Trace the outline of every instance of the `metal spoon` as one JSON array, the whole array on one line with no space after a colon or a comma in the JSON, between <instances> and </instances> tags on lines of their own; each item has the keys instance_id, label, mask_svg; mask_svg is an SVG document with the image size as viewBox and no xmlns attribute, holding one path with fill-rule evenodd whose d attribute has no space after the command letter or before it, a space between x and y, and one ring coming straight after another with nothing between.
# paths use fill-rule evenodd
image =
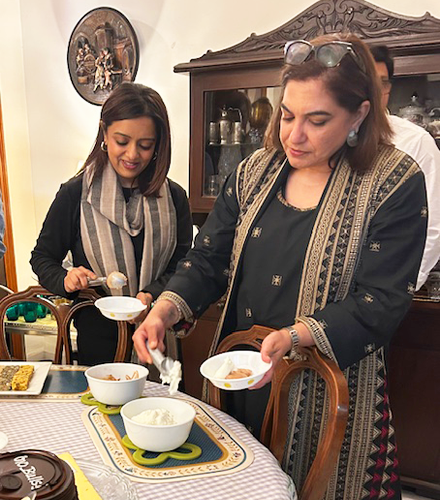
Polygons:
<instances>
[{"instance_id":1,"label":"metal spoon","mask_svg":"<svg viewBox=\"0 0 440 500\"><path fill-rule=\"evenodd\" d=\"M146 342L146 346L152 358L154 364L157 368L163 377L169 377L174 364L174 360L169 357L165 357L162 352L158 349L151 349L147 340Z\"/></svg>"},{"instance_id":2,"label":"metal spoon","mask_svg":"<svg viewBox=\"0 0 440 500\"><path fill-rule=\"evenodd\" d=\"M106 286L111 289L121 289L127 284L127 280L126 276L122 273L118 271L113 271L106 277L99 277L95 279L88 279L89 286Z\"/></svg>"}]
</instances>

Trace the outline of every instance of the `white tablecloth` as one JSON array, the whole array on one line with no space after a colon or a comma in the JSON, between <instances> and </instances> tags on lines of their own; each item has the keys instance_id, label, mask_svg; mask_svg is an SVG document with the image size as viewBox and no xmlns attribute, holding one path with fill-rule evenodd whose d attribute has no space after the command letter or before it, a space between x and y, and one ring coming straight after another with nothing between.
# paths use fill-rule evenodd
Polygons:
<instances>
[{"instance_id":1,"label":"white tablecloth","mask_svg":"<svg viewBox=\"0 0 440 500\"><path fill-rule=\"evenodd\" d=\"M291 479L281 470L276 460L270 452L250 434L244 426L226 414L209 406L210 411L248 446L253 450L255 460L247 469L234 473L206 478L159 484L135 483L140 499L161 500L292 500L295 496ZM9 439L6 451L24 449L43 449L57 453L70 452L75 459L103 463L101 458L81 420L81 415L85 407L81 402L45 402L28 400L18 401L0 401L0 430L6 433ZM147 382L146 393L151 396L168 396L168 389L155 383Z\"/></svg>"}]
</instances>

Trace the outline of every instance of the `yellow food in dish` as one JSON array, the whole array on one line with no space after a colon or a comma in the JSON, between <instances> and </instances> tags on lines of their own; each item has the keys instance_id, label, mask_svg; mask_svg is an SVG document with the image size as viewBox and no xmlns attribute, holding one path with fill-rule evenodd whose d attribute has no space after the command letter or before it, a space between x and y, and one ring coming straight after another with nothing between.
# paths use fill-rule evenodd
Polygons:
<instances>
[{"instance_id":1,"label":"yellow food in dish","mask_svg":"<svg viewBox=\"0 0 440 500\"><path fill-rule=\"evenodd\" d=\"M111 374L109 374L102 378L102 380L114 381L118 381L122 380L120 378L116 378ZM139 373L137 369L133 374L132 376L128 375L125 375L125 379L127 380L131 380L139 378Z\"/></svg>"},{"instance_id":2,"label":"yellow food in dish","mask_svg":"<svg viewBox=\"0 0 440 500\"><path fill-rule=\"evenodd\" d=\"M30 381L33 375L34 371L34 365L21 365L18 371L14 375L11 382L11 389L15 391L25 391L28 389Z\"/></svg>"}]
</instances>

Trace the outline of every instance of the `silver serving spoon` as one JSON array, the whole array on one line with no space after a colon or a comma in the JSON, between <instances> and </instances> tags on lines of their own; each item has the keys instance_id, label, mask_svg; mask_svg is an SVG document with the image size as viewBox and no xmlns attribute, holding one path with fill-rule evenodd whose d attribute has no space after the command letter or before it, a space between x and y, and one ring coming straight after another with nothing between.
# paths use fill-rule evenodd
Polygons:
<instances>
[{"instance_id":1,"label":"silver serving spoon","mask_svg":"<svg viewBox=\"0 0 440 500\"><path fill-rule=\"evenodd\" d=\"M169 384L169 394L172 395L176 393L182 377L181 364L178 360L174 360L169 357L165 357L159 349L151 349L149 346L148 341L146 341L146 346L152 358L154 364L160 372L160 378L163 384Z\"/></svg>"},{"instance_id":2,"label":"silver serving spoon","mask_svg":"<svg viewBox=\"0 0 440 500\"><path fill-rule=\"evenodd\" d=\"M106 286L110 289L121 289L127 284L127 280L126 276L122 273L118 271L113 271L106 277L99 277L95 279L88 279L89 286Z\"/></svg>"},{"instance_id":3,"label":"silver serving spoon","mask_svg":"<svg viewBox=\"0 0 440 500\"><path fill-rule=\"evenodd\" d=\"M148 341L146 341L146 346L152 358L154 364L157 368L162 376L169 377L174 364L174 360L169 357L165 357L162 352L158 349L151 349L149 345Z\"/></svg>"}]
</instances>

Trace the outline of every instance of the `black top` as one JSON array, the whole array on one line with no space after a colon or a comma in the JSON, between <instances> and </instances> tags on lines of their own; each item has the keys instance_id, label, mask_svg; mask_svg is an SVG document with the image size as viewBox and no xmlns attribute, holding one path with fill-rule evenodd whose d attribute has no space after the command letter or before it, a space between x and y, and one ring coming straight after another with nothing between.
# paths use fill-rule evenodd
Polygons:
<instances>
[{"instance_id":1,"label":"black top","mask_svg":"<svg viewBox=\"0 0 440 500\"><path fill-rule=\"evenodd\" d=\"M71 299L76 297L77 293L66 293L64 286L64 279L67 272L61 265L68 251L72 253L73 263L75 267L83 266L91 270L91 267L85 256L80 233L80 205L82 189L82 176L77 176L62 184L47 214L30 261L33 271L37 274L40 284L51 292ZM177 244L173 255L164 273L155 281L150 284L142 291L151 293L154 299L159 295L174 272L178 261L185 256L191 246L192 238L192 221L187 197L183 188L169 179L171 193L177 216ZM134 247L137 267L139 271L143 245L143 230L139 236L132 238ZM124 196L129 196L131 190L124 190Z\"/></svg>"},{"instance_id":2,"label":"black top","mask_svg":"<svg viewBox=\"0 0 440 500\"><path fill-rule=\"evenodd\" d=\"M251 328L255 324L263 324L277 329L295 323L295 308L297 301L305 253L318 210L316 207L311 209L305 210L298 209L288 204L280 189L276 197L271 200L267 208L254 223L250 231L250 237L243 253L242 266L240 273L240 286L237 292L237 330L245 330ZM284 298L288 297L292 307L287 307ZM267 265L269 260L273 266ZM254 293L257 288L259 293Z\"/></svg>"},{"instance_id":3,"label":"black top","mask_svg":"<svg viewBox=\"0 0 440 500\"><path fill-rule=\"evenodd\" d=\"M357 362L368 354L365 349L372 344L376 349L388 343L411 302L413 293L408 284L416 282L426 235L426 217L420 207L427 207L423 173L419 172L408 179L384 201L369 223L365 241L358 256L357 270L350 291L344 299L331 301L321 310L317 310L309 317L325 326L325 332L341 369ZM240 208L238 202L236 170L226 180L211 212L196 238L195 245L181 262L166 288L182 297L197 318L227 291L231 257L237 225L240 221ZM250 283L247 289L252 291L252 302L262 300L257 296L264 295L262 279L244 259L249 245L253 246L252 229L247 234L242 253L237 265L237 278L230 294L220 340L238 328L237 296L241 294L243 283ZM290 245L303 244L299 242L289 243L289 248L283 248L289 237L297 239L298 235L283 234L287 225L281 224L273 244L278 254L265 253L260 256L259 264L267 269L266 276L277 275L278 263L290 258ZM288 163L259 213L260 221L291 168ZM295 317L297 302L294 297L284 293L278 295L287 311L282 315L291 314ZM270 318L261 316L262 311L258 311L258 322L264 326L279 327L279 323L266 307L265 312ZM338 255L332 255L335 269L343 259ZM303 233L299 237L309 243L309 234ZM333 296L339 283L335 282L331 291ZM379 300L369 301L370 295L376 295ZM290 319L283 327L293 324ZM350 238L350 227L346 235ZM289 294L296 285L292 284Z\"/></svg>"}]
</instances>

